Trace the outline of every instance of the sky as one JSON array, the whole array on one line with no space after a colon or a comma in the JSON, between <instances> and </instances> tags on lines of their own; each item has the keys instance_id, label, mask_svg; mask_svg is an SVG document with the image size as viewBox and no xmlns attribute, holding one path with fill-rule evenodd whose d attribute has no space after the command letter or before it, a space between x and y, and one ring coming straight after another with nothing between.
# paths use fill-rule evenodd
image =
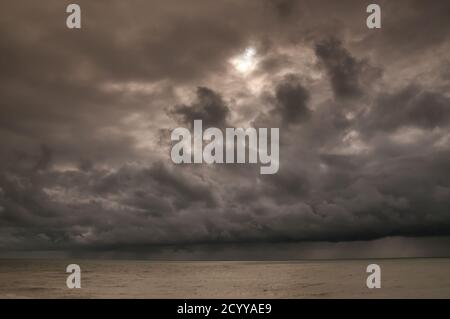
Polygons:
<instances>
[{"instance_id":1,"label":"sky","mask_svg":"<svg viewBox=\"0 0 450 319\"><path fill-rule=\"evenodd\" d=\"M0 2L0 256L88 256L202 259L265 259L450 256L450 18L450 1L377 1L382 11L382 29L368 29L366 7L372 1L293 1L289 0L209 1L77 1L81 8L82 29L66 28L66 1L9 0ZM260 175L258 164L175 165L170 158L170 132L177 127L190 127L195 119L202 119L205 127L280 128L280 168L276 175Z\"/></svg>"}]
</instances>

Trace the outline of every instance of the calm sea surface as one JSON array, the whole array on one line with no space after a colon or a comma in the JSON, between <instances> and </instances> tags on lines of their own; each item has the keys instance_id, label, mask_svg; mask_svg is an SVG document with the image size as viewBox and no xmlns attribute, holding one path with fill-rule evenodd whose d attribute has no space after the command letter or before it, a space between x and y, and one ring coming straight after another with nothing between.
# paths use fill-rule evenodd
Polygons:
<instances>
[{"instance_id":1,"label":"calm sea surface","mask_svg":"<svg viewBox=\"0 0 450 319\"><path fill-rule=\"evenodd\" d=\"M347 298L450 298L450 259L405 259L371 260L265 262L171 262L108 260L0 260L0 298ZM382 289L367 289L366 284L366 266L372 263L378 263L382 269ZM66 266L72 263L80 264L82 272L82 288L69 290L66 286Z\"/></svg>"}]
</instances>

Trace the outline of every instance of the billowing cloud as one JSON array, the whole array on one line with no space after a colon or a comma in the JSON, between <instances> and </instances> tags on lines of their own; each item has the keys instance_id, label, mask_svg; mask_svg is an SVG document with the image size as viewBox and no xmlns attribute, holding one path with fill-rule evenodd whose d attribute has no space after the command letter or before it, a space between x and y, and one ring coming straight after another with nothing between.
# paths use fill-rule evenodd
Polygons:
<instances>
[{"instance_id":1,"label":"billowing cloud","mask_svg":"<svg viewBox=\"0 0 450 319\"><path fill-rule=\"evenodd\" d=\"M308 119L310 115L310 110L307 105L310 99L308 91L298 83L295 77L287 77L282 83L278 84L275 90L275 96L277 101L276 110L280 112L284 122L289 125L291 123L302 122Z\"/></svg>"},{"instance_id":2,"label":"billowing cloud","mask_svg":"<svg viewBox=\"0 0 450 319\"><path fill-rule=\"evenodd\" d=\"M182 123L192 126L194 120L202 120L205 127L225 127L230 111L220 95L207 87L198 87L196 93L196 101L191 105L178 105L168 111L176 117L179 117Z\"/></svg>"},{"instance_id":3,"label":"billowing cloud","mask_svg":"<svg viewBox=\"0 0 450 319\"><path fill-rule=\"evenodd\" d=\"M429 130L448 125L450 118L450 98L443 94L436 92L431 92L416 86L412 85L392 94L381 95L377 97L376 103L365 117L364 126L369 129L383 131L392 131L402 127L406 127L411 126Z\"/></svg>"},{"instance_id":4,"label":"billowing cloud","mask_svg":"<svg viewBox=\"0 0 450 319\"><path fill-rule=\"evenodd\" d=\"M372 83L376 78L380 76L380 70L370 65L366 60L362 59L360 60L352 56L348 50L343 47L341 41L332 37L317 43L315 47L315 51L317 56L324 66L330 79L331 85L336 98L352 98L361 96L364 92L364 85L369 79Z\"/></svg>"},{"instance_id":5,"label":"billowing cloud","mask_svg":"<svg viewBox=\"0 0 450 319\"><path fill-rule=\"evenodd\" d=\"M321 256L320 250L336 249L338 257L364 250L362 241L373 241L372 254L392 242L403 251L402 242L407 242L412 255L423 254L422 240L436 246L435 255L447 252L450 233L450 107L448 1L437 1L431 6L418 1L383 2L383 28L377 31L365 28L365 5L360 1L282 1L213 2L169 1L154 3L140 0L130 6L114 0L107 5L80 0L84 22L80 31L65 28L65 4L59 1L27 2L27 6L11 1L1 2L0 27L0 102L0 252L51 250L86 252L143 252L166 249L199 256L215 255L216 247L226 255L243 256L242 247L260 257L280 246L287 256L297 256L293 247L303 247L302 256ZM258 164L176 165L170 161L170 138L165 133L181 125L189 127L196 118L204 121L204 126L227 127L280 127L280 171L274 175L260 176ZM253 68L242 73L230 63L249 48L254 49Z\"/></svg>"}]
</instances>

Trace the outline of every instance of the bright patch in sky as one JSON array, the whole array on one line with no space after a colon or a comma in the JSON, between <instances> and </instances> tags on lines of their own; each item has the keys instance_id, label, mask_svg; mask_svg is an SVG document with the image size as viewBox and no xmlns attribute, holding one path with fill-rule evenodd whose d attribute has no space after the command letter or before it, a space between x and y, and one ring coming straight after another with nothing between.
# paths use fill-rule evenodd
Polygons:
<instances>
[{"instance_id":1,"label":"bright patch in sky","mask_svg":"<svg viewBox=\"0 0 450 319\"><path fill-rule=\"evenodd\" d=\"M236 70L242 73L248 73L252 71L255 67L257 63L256 56L256 51L254 48L250 47L245 49L244 53L236 57L231 60L232 65L234 66Z\"/></svg>"}]
</instances>

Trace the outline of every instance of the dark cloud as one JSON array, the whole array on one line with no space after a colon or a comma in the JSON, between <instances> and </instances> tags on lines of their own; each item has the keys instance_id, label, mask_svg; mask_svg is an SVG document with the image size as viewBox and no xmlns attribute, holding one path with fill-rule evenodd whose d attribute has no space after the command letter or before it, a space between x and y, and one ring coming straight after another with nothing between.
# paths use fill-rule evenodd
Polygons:
<instances>
[{"instance_id":1,"label":"dark cloud","mask_svg":"<svg viewBox=\"0 0 450 319\"><path fill-rule=\"evenodd\" d=\"M198 1L137 1L131 5L111 0L108 5L80 0L83 18L82 30L68 30L65 26L65 2L49 0L44 3L4 1L0 3L0 144L0 252L56 250L83 252L113 252L181 249L181 255L213 256L217 246L225 256L242 256L241 244L249 251L264 251L265 247L280 247L288 256L359 256L366 244L349 243L375 239L370 255L401 255L406 241L412 255L424 255L421 237L431 236L439 248L432 255L448 253L450 192L448 62L449 36L448 1L434 1L433 5L418 1L382 2L383 28L369 31L365 25L365 2L357 1ZM171 165L168 133L178 125L191 126L194 119L202 119L205 126L280 127L280 171L274 176L260 176L259 165ZM238 71L231 63L250 47L255 48L254 70ZM397 248L385 254L386 243L394 243ZM307 250L304 254L296 255L294 246Z\"/></svg>"},{"instance_id":2,"label":"dark cloud","mask_svg":"<svg viewBox=\"0 0 450 319\"><path fill-rule=\"evenodd\" d=\"M316 51L317 55L323 62L327 70L334 92L337 97L351 97L361 95L361 89L359 81L359 68L358 63L346 50L341 47L341 43L335 39L331 39L316 45Z\"/></svg>"},{"instance_id":3,"label":"dark cloud","mask_svg":"<svg viewBox=\"0 0 450 319\"><path fill-rule=\"evenodd\" d=\"M42 145L41 148L41 155L39 159L34 168L36 170L44 170L49 168L51 164L52 154L50 149L44 145Z\"/></svg>"},{"instance_id":4,"label":"dark cloud","mask_svg":"<svg viewBox=\"0 0 450 319\"><path fill-rule=\"evenodd\" d=\"M304 87L299 84L297 79L293 76L288 76L282 83L278 84L275 90L275 97L277 102L276 111L280 112L283 122L287 124L302 122L306 120L310 117L310 110L307 105L310 99L309 92Z\"/></svg>"},{"instance_id":5,"label":"dark cloud","mask_svg":"<svg viewBox=\"0 0 450 319\"><path fill-rule=\"evenodd\" d=\"M294 0L274 0L276 1L271 1L271 2L282 19L283 18L287 18L292 15L293 12L297 3L299 3Z\"/></svg>"},{"instance_id":6,"label":"dark cloud","mask_svg":"<svg viewBox=\"0 0 450 319\"><path fill-rule=\"evenodd\" d=\"M330 79L331 84L334 93L337 98L352 98L361 96L364 92L364 77L368 76L372 78L372 80L380 75L380 71L370 66L366 60L360 60L352 56L348 50L344 48L341 41L335 38L330 38L316 44L315 48L315 52L317 56L323 64Z\"/></svg>"},{"instance_id":7,"label":"dark cloud","mask_svg":"<svg viewBox=\"0 0 450 319\"><path fill-rule=\"evenodd\" d=\"M450 99L445 95L435 92L428 91L414 85L412 85L392 94L388 94L377 97L376 104L364 118L364 128L368 130L377 131L391 131L403 127L418 127L424 129L433 129L439 127L448 125L450 118Z\"/></svg>"},{"instance_id":8,"label":"dark cloud","mask_svg":"<svg viewBox=\"0 0 450 319\"><path fill-rule=\"evenodd\" d=\"M437 1L432 5L420 0L411 0L394 2L384 1L380 4L382 7L382 28L383 32L375 32L365 33L364 39L359 44L363 47L372 47L377 49L379 60L388 59L407 59L418 54L424 55L439 46L448 42L450 22L447 18L450 8L450 3L447 1Z\"/></svg>"},{"instance_id":9,"label":"dark cloud","mask_svg":"<svg viewBox=\"0 0 450 319\"><path fill-rule=\"evenodd\" d=\"M178 105L169 110L169 113L180 118L181 122L189 126L193 125L194 120L203 120L203 127L225 127L227 122L227 118L229 115L230 111L220 95L207 87L198 87L196 93L196 101L189 105Z\"/></svg>"}]
</instances>

